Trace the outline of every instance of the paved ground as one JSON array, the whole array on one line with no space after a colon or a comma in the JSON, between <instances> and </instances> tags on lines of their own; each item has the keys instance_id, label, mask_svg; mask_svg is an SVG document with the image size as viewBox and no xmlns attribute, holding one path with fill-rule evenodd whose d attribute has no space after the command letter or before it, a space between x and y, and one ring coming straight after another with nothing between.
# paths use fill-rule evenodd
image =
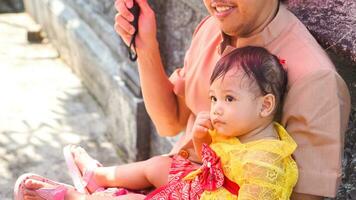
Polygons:
<instances>
[{"instance_id":1,"label":"paved ground","mask_svg":"<svg viewBox=\"0 0 356 200\"><path fill-rule=\"evenodd\" d=\"M0 155L0 200L11 200L13 185L18 176L26 172L34 172L67 183L71 183L63 160L62 149L66 144L79 144L86 148L89 153L105 164L108 165L120 162L115 153L113 146L106 140L105 135L106 130L105 117L95 101L90 95L80 81L60 59L58 53L48 41L41 44L29 44L26 39L26 30L34 23L27 14L0 14L0 21Z\"/></svg>"}]
</instances>

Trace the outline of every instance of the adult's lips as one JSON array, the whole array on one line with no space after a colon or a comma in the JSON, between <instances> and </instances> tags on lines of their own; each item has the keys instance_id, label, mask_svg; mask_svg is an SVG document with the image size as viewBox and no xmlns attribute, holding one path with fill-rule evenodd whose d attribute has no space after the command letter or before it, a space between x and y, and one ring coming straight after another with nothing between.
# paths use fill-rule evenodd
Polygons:
<instances>
[{"instance_id":1,"label":"adult's lips","mask_svg":"<svg viewBox=\"0 0 356 200\"><path fill-rule=\"evenodd\" d=\"M211 7L215 10L214 15L219 18L223 18L228 16L236 7L237 6L228 3L222 2L224 3L217 2L213 2L211 5Z\"/></svg>"}]
</instances>

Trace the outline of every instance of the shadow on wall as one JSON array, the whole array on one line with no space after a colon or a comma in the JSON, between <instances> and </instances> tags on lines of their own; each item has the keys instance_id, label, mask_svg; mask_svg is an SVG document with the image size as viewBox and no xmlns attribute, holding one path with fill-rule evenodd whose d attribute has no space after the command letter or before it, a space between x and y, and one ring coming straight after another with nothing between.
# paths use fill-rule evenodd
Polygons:
<instances>
[{"instance_id":1,"label":"shadow on wall","mask_svg":"<svg viewBox=\"0 0 356 200\"><path fill-rule=\"evenodd\" d=\"M23 0L1 0L0 3L0 13L9 13L18 12L22 12L24 11L24 7Z\"/></svg>"}]
</instances>

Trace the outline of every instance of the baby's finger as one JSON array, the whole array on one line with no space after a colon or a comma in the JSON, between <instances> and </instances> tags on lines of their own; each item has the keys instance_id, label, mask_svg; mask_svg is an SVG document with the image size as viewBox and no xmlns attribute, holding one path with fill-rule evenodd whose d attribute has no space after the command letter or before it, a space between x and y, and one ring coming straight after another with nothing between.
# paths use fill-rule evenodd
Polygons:
<instances>
[{"instance_id":1,"label":"baby's finger","mask_svg":"<svg viewBox=\"0 0 356 200\"><path fill-rule=\"evenodd\" d=\"M208 117L210 116L210 113L208 112L203 112L199 113L199 116L203 116Z\"/></svg>"},{"instance_id":2,"label":"baby's finger","mask_svg":"<svg viewBox=\"0 0 356 200\"><path fill-rule=\"evenodd\" d=\"M206 127L202 126L196 126L194 129L194 137L197 138L201 138L205 137L208 133L208 129Z\"/></svg>"},{"instance_id":3,"label":"baby's finger","mask_svg":"<svg viewBox=\"0 0 356 200\"><path fill-rule=\"evenodd\" d=\"M201 126L205 127L207 129L213 129L213 128L210 118L206 119L205 118L203 119L198 119L197 122L198 125Z\"/></svg>"},{"instance_id":4,"label":"baby's finger","mask_svg":"<svg viewBox=\"0 0 356 200\"><path fill-rule=\"evenodd\" d=\"M206 120L210 119L210 115L206 113L199 113L197 117L196 116L196 120Z\"/></svg>"},{"instance_id":5,"label":"baby's finger","mask_svg":"<svg viewBox=\"0 0 356 200\"><path fill-rule=\"evenodd\" d=\"M197 129L196 130L200 132L208 132L208 129L206 127L202 126L197 126Z\"/></svg>"},{"instance_id":6,"label":"baby's finger","mask_svg":"<svg viewBox=\"0 0 356 200\"><path fill-rule=\"evenodd\" d=\"M208 119L204 122L205 127L208 129L212 130L213 128L212 122L211 122L210 118Z\"/></svg>"}]
</instances>

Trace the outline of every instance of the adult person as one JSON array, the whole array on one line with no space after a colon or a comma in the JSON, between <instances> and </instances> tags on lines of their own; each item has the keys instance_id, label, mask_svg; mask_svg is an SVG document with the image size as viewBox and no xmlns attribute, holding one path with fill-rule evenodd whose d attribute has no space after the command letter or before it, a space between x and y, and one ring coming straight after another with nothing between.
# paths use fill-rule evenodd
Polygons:
<instances>
[{"instance_id":1,"label":"adult person","mask_svg":"<svg viewBox=\"0 0 356 200\"><path fill-rule=\"evenodd\" d=\"M168 78L164 71L156 35L156 24L154 11L150 7L147 0L136 0L142 10L139 19L139 30L136 40L136 47L138 58L138 66L143 96L147 110L160 135L165 136L177 135L181 130L185 131L170 153L188 157L192 161L197 160L192 145L191 129L197 113L209 109L209 102L206 93L210 84L208 80L218 59L235 48L251 45L264 47L286 61L285 66L288 73L288 90L281 117L281 122L299 145L294 155L299 167L299 179L291 199L322 199L322 196L334 197L340 182L344 133L346 129L350 110L350 97L346 84L338 74L333 64L323 50L301 22L278 0L204 0L205 5L211 16L204 19L198 26L194 33L190 47L186 54L183 67L178 69ZM119 14L115 18L115 29L127 45L135 29L128 23L133 20L133 15L127 10L133 6L133 0L116 0L116 6Z\"/></svg>"},{"instance_id":2,"label":"adult person","mask_svg":"<svg viewBox=\"0 0 356 200\"><path fill-rule=\"evenodd\" d=\"M136 0L141 10L139 18L139 30L136 40L136 49L138 57L138 66L143 96L147 110L160 135L167 136L174 136L185 130L180 139L171 151L172 155L180 155L192 161L200 161L195 154L192 142L192 126L198 112L209 110L209 99L208 95L209 81L213 68L218 60L235 48L247 46L262 46L286 61L285 65L288 75L288 89L281 117L281 123L297 142L298 147L294 154L299 167L299 180L292 195L292 199L320 199L324 196L333 197L336 193L341 178L341 162L344 133L347 125L350 108L350 97L347 87L342 79L337 73L333 64L322 49L301 22L277 0L204 0L205 5L211 16L203 19L194 32L190 47L186 54L183 67L177 69L169 78L165 73L160 54L156 28L155 13L150 7L146 0ZM129 22L133 20L133 15L127 10L133 6L132 0L117 0L115 5L119 13L115 18L115 29L127 45L135 29ZM161 181L153 185L157 186L166 183L171 159L166 156L158 156L143 162L134 164L144 165L148 162L160 161L166 163L159 170L155 168L146 172L148 176L162 176ZM40 199L36 190L46 185L30 180L24 184L24 193L34 199ZM101 187L108 185L98 183ZM118 178L122 178L118 171ZM69 194L76 195L74 191Z\"/></svg>"}]
</instances>

